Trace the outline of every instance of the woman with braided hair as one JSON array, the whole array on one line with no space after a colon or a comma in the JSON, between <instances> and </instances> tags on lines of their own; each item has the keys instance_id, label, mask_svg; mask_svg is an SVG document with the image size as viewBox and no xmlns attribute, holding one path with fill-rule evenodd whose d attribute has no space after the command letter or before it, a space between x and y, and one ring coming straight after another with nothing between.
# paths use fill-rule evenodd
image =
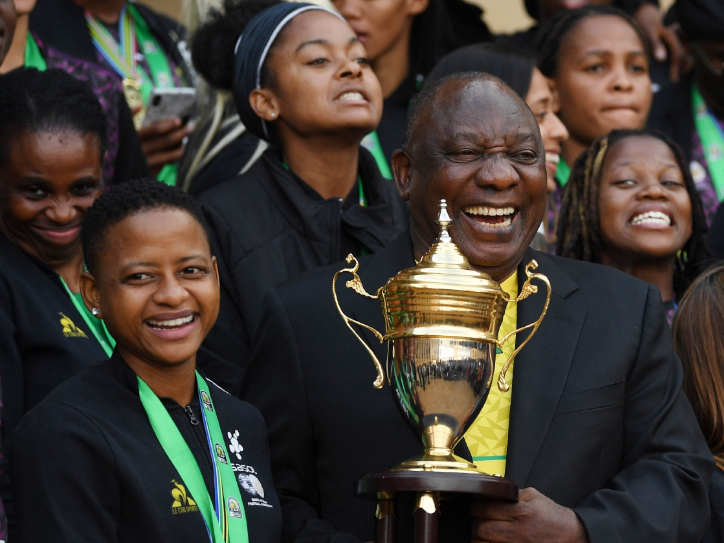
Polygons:
<instances>
[{"instance_id":1,"label":"woman with braided hair","mask_svg":"<svg viewBox=\"0 0 724 543\"><path fill-rule=\"evenodd\" d=\"M704 240L707 229L702 203L680 149L672 140L658 132L646 130L616 130L598 140L576 160L569 182L564 190L557 233L557 255L611 266L657 286L667 307L670 323L676 308L676 301L698 274L708 255Z\"/></svg>"}]
</instances>

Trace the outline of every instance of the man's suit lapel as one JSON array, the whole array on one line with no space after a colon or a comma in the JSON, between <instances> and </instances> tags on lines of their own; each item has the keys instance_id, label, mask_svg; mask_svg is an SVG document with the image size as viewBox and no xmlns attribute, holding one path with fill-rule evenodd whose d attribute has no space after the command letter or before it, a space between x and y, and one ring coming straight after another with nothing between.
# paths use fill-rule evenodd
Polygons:
<instances>
[{"instance_id":1,"label":"man's suit lapel","mask_svg":"<svg viewBox=\"0 0 724 543\"><path fill-rule=\"evenodd\" d=\"M536 334L517 356L514 365L512 385L512 397L506 470L506 475L522 488L526 486L526 482L550 425L566 382L586 313L585 308L576 302L573 294L578 287L547 255L530 250L525 255L518 270L519 289L526 278L523 266L535 258L540 267L535 271L546 275L550 280L553 292L548 312ZM533 283L539 285L539 292L518 303L517 326L521 327L538 319L543 309L545 297L545 285L535 279ZM517 335L516 344L520 344L528 335L527 331Z\"/></svg>"}]
</instances>

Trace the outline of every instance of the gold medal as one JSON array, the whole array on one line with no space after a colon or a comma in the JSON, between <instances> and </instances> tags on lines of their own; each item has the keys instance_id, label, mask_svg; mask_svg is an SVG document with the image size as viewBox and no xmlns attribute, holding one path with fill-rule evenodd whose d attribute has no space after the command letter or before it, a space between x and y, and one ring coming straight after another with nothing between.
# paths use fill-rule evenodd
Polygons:
<instances>
[{"instance_id":1,"label":"gold medal","mask_svg":"<svg viewBox=\"0 0 724 543\"><path fill-rule=\"evenodd\" d=\"M141 90L141 85L139 81L129 78L124 78L122 84L124 96L127 103L133 114L133 120L136 130L139 130L142 126L146 113L146 108L144 105ZM137 110L135 114L133 110Z\"/></svg>"}]
</instances>

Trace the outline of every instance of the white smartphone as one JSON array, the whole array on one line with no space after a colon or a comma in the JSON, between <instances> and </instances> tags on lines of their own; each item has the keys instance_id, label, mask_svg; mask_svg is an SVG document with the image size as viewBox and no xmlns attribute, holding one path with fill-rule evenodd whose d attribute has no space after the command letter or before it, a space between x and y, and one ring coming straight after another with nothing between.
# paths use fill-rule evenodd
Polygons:
<instances>
[{"instance_id":1,"label":"white smartphone","mask_svg":"<svg viewBox=\"0 0 724 543\"><path fill-rule=\"evenodd\" d=\"M173 117L180 118L184 124L189 120L194 108L196 96L196 90L191 87L182 87L180 88L155 88L149 98L148 102L146 115L143 122L143 127Z\"/></svg>"}]
</instances>

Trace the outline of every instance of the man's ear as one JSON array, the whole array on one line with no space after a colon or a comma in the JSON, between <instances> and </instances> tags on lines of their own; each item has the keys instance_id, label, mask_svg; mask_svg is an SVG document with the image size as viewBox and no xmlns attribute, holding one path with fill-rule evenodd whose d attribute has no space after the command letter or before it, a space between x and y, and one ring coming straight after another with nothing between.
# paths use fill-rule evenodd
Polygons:
<instances>
[{"instance_id":1,"label":"man's ear","mask_svg":"<svg viewBox=\"0 0 724 543\"><path fill-rule=\"evenodd\" d=\"M412 161L406 151L399 149L393 152L392 159L392 169L395 182L399 195L403 200L408 201L411 181Z\"/></svg>"},{"instance_id":2,"label":"man's ear","mask_svg":"<svg viewBox=\"0 0 724 543\"><path fill-rule=\"evenodd\" d=\"M271 90L265 88L263 89L256 89L252 91L249 97L249 103L256 114L262 119L267 122L276 121L280 113L278 102L275 96Z\"/></svg>"},{"instance_id":3,"label":"man's ear","mask_svg":"<svg viewBox=\"0 0 724 543\"><path fill-rule=\"evenodd\" d=\"M92 312L95 317L102 319L102 309L97 281L95 277L89 273L85 271L81 273L80 280L80 291L87 309Z\"/></svg>"}]
</instances>

